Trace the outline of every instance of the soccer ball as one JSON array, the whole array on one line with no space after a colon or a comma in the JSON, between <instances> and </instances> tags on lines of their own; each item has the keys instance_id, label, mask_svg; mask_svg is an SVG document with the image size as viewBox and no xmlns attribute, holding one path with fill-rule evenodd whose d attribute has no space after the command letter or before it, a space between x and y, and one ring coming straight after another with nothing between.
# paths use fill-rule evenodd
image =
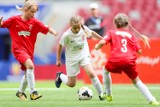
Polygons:
<instances>
[{"instance_id":1,"label":"soccer ball","mask_svg":"<svg viewBox=\"0 0 160 107\"><path fill-rule=\"evenodd\" d=\"M92 90L85 86L83 87L81 87L78 91L77 93L79 100L91 100L93 96L93 94Z\"/></svg>"}]
</instances>

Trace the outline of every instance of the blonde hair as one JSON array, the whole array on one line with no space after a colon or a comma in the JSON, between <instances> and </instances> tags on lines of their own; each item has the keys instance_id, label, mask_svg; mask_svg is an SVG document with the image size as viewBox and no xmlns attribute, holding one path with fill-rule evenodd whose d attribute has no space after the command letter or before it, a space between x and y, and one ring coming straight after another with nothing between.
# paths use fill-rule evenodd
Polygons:
<instances>
[{"instance_id":1,"label":"blonde hair","mask_svg":"<svg viewBox=\"0 0 160 107\"><path fill-rule=\"evenodd\" d=\"M34 5L37 6L37 12L38 10L38 5L36 1L34 0L25 0L25 2L23 6L24 7L18 7L20 6L16 5L16 9L20 11L24 11L25 7L28 9L32 8L30 7Z\"/></svg>"},{"instance_id":2,"label":"blonde hair","mask_svg":"<svg viewBox=\"0 0 160 107\"><path fill-rule=\"evenodd\" d=\"M82 17L78 15L75 15L71 17L69 23L71 24L69 25L78 24L83 24L83 22L84 22Z\"/></svg>"},{"instance_id":3,"label":"blonde hair","mask_svg":"<svg viewBox=\"0 0 160 107\"><path fill-rule=\"evenodd\" d=\"M117 28L121 28L129 26L131 29L141 37L144 43L145 47L148 46L148 48L150 48L149 39L147 36L143 35L136 30L131 24L129 21L129 19L127 15L123 13L119 13L115 16L114 21L114 22Z\"/></svg>"},{"instance_id":4,"label":"blonde hair","mask_svg":"<svg viewBox=\"0 0 160 107\"><path fill-rule=\"evenodd\" d=\"M75 15L71 17L69 23L71 24L69 25L80 24L87 37L89 36L88 32L86 31L84 25L83 27L84 21L84 20L81 16L77 15Z\"/></svg>"}]
</instances>

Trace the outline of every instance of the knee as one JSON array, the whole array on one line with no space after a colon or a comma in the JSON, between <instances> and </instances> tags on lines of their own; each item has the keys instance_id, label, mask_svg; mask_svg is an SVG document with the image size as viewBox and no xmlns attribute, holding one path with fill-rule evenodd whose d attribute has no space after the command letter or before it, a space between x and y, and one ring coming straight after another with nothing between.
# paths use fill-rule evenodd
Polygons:
<instances>
[{"instance_id":1,"label":"knee","mask_svg":"<svg viewBox=\"0 0 160 107\"><path fill-rule=\"evenodd\" d=\"M29 64L25 67L28 69L34 69L34 65L33 64Z\"/></svg>"},{"instance_id":2,"label":"knee","mask_svg":"<svg viewBox=\"0 0 160 107\"><path fill-rule=\"evenodd\" d=\"M91 80L93 78L96 77L96 74L92 73L88 75Z\"/></svg>"},{"instance_id":3,"label":"knee","mask_svg":"<svg viewBox=\"0 0 160 107\"><path fill-rule=\"evenodd\" d=\"M70 87L75 87L77 85L74 83L73 83L66 84Z\"/></svg>"},{"instance_id":4,"label":"knee","mask_svg":"<svg viewBox=\"0 0 160 107\"><path fill-rule=\"evenodd\" d=\"M138 76L134 79L132 79L133 84L135 84L140 80Z\"/></svg>"}]
</instances>

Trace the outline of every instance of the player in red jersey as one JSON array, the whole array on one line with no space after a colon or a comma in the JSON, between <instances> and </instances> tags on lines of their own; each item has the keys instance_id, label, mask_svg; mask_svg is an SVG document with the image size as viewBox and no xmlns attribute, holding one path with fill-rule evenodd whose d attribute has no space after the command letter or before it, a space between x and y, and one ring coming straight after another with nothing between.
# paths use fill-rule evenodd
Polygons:
<instances>
[{"instance_id":1,"label":"player in red jersey","mask_svg":"<svg viewBox=\"0 0 160 107\"><path fill-rule=\"evenodd\" d=\"M56 36L57 34L57 33L53 28L45 26L44 24L35 18L34 17L34 16L38 10L38 6L35 0L25 0L24 6L21 8L17 6L15 7L19 10L23 12L23 14L21 15L14 16L2 22L2 18L0 18L0 26L3 28L8 28L11 36L12 44L12 52L14 56L19 62L21 65L21 69L25 71L25 75L23 77L21 81L20 87L16 95L18 97L22 100L27 100L27 97L25 93L24 93L28 83L28 86L30 90L30 96L31 100L35 100L41 98L42 96L43 95L39 94L35 89L34 67L33 58L34 49L37 36L38 33L40 32L44 34L47 34L48 32Z\"/></svg>"},{"instance_id":2,"label":"player in red jersey","mask_svg":"<svg viewBox=\"0 0 160 107\"><path fill-rule=\"evenodd\" d=\"M103 72L103 76L106 93L105 92L104 96L108 101L112 101L113 97L112 98L111 83L111 77L109 72L115 73L119 73L121 74L123 72L131 79L133 83L141 92L149 102L149 104L153 104L157 105L159 104L156 100L152 95L148 89L142 82L139 78L136 69L136 57L137 59L136 53L140 54L142 51L142 50L135 37L130 31L129 28L129 26L137 33L141 36L144 41L144 42L149 48L149 44L148 40L149 40L146 36L142 35L135 30L131 25L129 22L129 20L128 16L122 13L120 13L116 15L114 19L114 23L117 29L108 31L105 37L101 40L100 40L98 44L96 44L95 49L99 49L105 44L106 44L110 43L111 49L110 56L105 66L105 68Z\"/></svg>"}]
</instances>

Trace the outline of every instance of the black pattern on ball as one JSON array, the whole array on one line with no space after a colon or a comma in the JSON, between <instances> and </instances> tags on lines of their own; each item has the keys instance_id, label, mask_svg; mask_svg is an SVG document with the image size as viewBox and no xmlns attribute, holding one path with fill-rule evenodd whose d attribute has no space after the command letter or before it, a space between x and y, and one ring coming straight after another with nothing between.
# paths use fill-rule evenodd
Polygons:
<instances>
[{"instance_id":1,"label":"black pattern on ball","mask_svg":"<svg viewBox=\"0 0 160 107\"><path fill-rule=\"evenodd\" d=\"M85 96L90 97L90 96L87 90L85 90L85 92L81 95Z\"/></svg>"}]
</instances>

